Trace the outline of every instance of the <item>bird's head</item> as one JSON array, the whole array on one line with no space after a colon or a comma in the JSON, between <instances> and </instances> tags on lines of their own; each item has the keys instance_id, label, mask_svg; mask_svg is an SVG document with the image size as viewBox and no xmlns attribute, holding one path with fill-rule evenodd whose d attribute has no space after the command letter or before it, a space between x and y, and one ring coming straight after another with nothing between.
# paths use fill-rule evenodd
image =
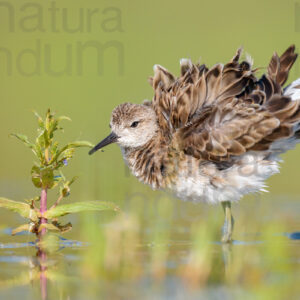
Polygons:
<instances>
[{"instance_id":1,"label":"bird's head","mask_svg":"<svg viewBox=\"0 0 300 300\"><path fill-rule=\"evenodd\" d=\"M144 145L149 141L156 135L158 130L158 126L156 116L154 111L152 107L144 105L133 104L129 103L123 103L115 108L112 113L110 124L111 132L108 136L94 147L88 154L91 154L107 145L113 143L117 143L123 148L136 148L140 147Z\"/></svg>"}]
</instances>

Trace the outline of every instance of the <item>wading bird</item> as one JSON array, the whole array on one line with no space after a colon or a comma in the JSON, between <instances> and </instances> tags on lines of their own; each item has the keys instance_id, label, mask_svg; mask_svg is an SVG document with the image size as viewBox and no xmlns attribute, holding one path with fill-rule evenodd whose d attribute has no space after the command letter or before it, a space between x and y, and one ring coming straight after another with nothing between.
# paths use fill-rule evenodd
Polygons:
<instances>
[{"instance_id":1,"label":"wading bird","mask_svg":"<svg viewBox=\"0 0 300 300\"><path fill-rule=\"evenodd\" d=\"M222 241L226 243L232 241L233 221L231 210L231 203L236 202L245 194L264 191L265 187L264 181L272 175L279 172L278 162L280 154L290 149L300 140L300 78L284 89L289 71L296 59L295 47L291 45L280 57L274 53L264 75L258 80L255 75L257 69L252 69L252 61L250 57L240 62L242 49L238 49L234 57L226 64L217 64L209 69L203 64L194 64L188 59L181 59L181 75L177 78L160 65L154 65L154 76L148 79L154 90L153 101L146 101L142 104L122 103L113 110L110 123L111 134L94 147L89 153L91 154L109 144L116 143L120 146L125 161L135 176L141 181L149 185L154 189L167 189L183 200L213 204L221 203L225 213Z\"/></svg>"}]
</instances>

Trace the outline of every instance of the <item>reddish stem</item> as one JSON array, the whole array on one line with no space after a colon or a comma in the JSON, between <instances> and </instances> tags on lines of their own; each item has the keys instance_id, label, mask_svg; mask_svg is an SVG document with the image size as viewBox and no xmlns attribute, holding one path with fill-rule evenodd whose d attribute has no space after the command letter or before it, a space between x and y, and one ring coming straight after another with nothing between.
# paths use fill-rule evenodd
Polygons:
<instances>
[{"instance_id":1,"label":"reddish stem","mask_svg":"<svg viewBox=\"0 0 300 300\"><path fill-rule=\"evenodd\" d=\"M47 259L46 252L45 254L44 250L39 249L37 255L39 259L40 265L40 285L42 300L46 300L47 298L47 277L46 273L47 269L47 264L46 266Z\"/></svg>"},{"instance_id":2,"label":"reddish stem","mask_svg":"<svg viewBox=\"0 0 300 300\"><path fill-rule=\"evenodd\" d=\"M43 216L43 212L44 214L47 210L47 188L43 188L41 193L40 208L40 212L42 216ZM41 217L41 224L46 224L47 222L47 218ZM40 233L40 237L42 237L46 232L46 228L43 228Z\"/></svg>"}]
</instances>

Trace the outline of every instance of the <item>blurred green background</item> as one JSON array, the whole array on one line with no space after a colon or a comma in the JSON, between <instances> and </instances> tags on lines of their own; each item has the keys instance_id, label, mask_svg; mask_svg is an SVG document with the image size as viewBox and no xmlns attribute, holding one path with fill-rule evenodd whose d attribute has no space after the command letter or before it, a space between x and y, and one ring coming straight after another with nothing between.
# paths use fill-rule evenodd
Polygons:
<instances>
[{"instance_id":1,"label":"blurred green background","mask_svg":"<svg viewBox=\"0 0 300 300\"><path fill-rule=\"evenodd\" d=\"M126 101L139 103L154 96L148 81L154 64L161 64L174 73L179 75L179 59L185 57L211 65L231 59L238 47L242 46L254 59L254 66L265 68L275 50L280 54L291 44L300 45L300 1L190 1L88 0L37 1L11 0L0 2L0 97L1 101L0 118L0 196L18 200L35 196L37 192L31 182L32 153L8 134L13 132L35 137L36 120L31 111L36 109L42 116L49 107L58 114L70 116L73 121L64 123L65 134L57 137L64 143L77 139L98 142L109 133L110 114L115 106ZM137 291L147 299L153 299L153 295L164 297L159 287L152 283L155 289L145 297L144 290L150 273L158 281L167 275L168 288L181 291L182 286L175 279L180 278L188 285L199 287L205 300L211 289L201 291L202 285L211 283L222 292L225 285L240 299L254 299L253 295L259 294L259 299L280 299L296 297L299 278L299 241L290 241L285 232L299 231L299 185L300 147L283 155L282 173L268 180L270 194L249 196L234 208L236 227L234 238L252 243L235 244L232 251L214 242L219 240L223 214L220 207L184 203L140 183L132 176L124 165L121 153L115 144L90 157L85 149L79 149L64 174L68 176L78 175L79 179L72 187L71 195L66 201L103 200L116 202L129 216L113 216L109 214L85 214L65 218L74 224L74 230L65 237L90 242L93 246L83 251L72 248L63 252L65 256L55 255L58 271L66 276L79 274L81 281L59 279L60 284L52 286L55 300L59 289L59 299L66 299L65 295L71 294L73 299L83 299L88 293L91 299L98 299L99 292L107 291L106 299L124 299L118 282L124 280L128 291ZM19 284L17 280L9 280L22 271L28 272L35 259L35 251L26 250L1 252L0 286L9 287ZM14 289L0 293L3 298L40 299L36 292L33 298L28 284L25 289ZM17 226L21 218L0 209L0 229ZM3 234L0 242L30 241L32 236L10 237ZM290 72L289 83L300 76L300 58ZM13 252L17 263L13 269L9 263ZM229 260L234 257L229 275L225 277ZM51 202L57 198L53 191L50 195ZM251 292L246 298L242 288ZM25 266L20 257L26 261L30 267ZM67 282L67 287L61 287L62 282ZM104 278L100 285L99 278Z\"/></svg>"}]
</instances>

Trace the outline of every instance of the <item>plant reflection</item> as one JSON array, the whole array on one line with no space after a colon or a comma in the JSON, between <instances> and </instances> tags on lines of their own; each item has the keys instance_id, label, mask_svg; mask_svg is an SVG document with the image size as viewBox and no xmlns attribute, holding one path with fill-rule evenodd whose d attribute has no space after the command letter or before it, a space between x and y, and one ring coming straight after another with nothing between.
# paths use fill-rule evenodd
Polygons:
<instances>
[{"instance_id":1,"label":"plant reflection","mask_svg":"<svg viewBox=\"0 0 300 300\"><path fill-rule=\"evenodd\" d=\"M240 212L239 220L244 227L238 227L236 234L239 240L230 245L219 243L219 219L214 210L203 211L203 216L194 221L191 227L186 230L174 221L174 208L167 198L161 200L157 207L148 206L147 220L140 217L140 213L122 213L100 220L97 214L83 215L78 226L81 230L75 236L83 242L62 239L56 235L48 235L42 243L34 244L38 252L33 256L17 256L10 255L0 256L0 266L6 262L15 262L15 270L21 267L23 271L16 278L0 280L0 287L7 289L15 289L20 286L39 285L39 297L31 297L31 299L79 299L83 298L96 299L100 297L111 299L164 299L168 293L172 293L186 297L193 295L197 298L215 298L223 296L229 298L241 298L248 294L248 299L292 299L297 297L297 281L300 277L299 268L299 251L298 232L287 233L293 226L290 218L282 219L279 225L276 218L260 223L254 218L250 219L246 213ZM14 251L23 253L32 245L19 244L27 247L20 249L16 246ZM218 290L223 291L216 296Z\"/></svg>"}]
</instances>

